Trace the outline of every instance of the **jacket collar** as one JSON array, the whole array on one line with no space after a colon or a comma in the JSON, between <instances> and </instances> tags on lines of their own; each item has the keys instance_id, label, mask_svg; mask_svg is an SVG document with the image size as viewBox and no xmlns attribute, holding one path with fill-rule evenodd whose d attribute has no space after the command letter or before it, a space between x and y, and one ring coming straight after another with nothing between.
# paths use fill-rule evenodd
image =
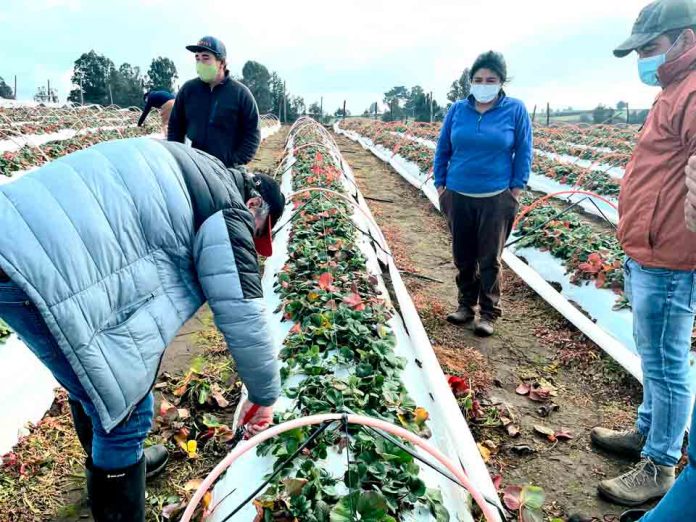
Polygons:
<instances>
[{"instance_id":1,"label":"jacket collar","mask_svg":"<svg viewBox=\"0 0 696 522\"><path fill-rule=\"evenodd\" d=\"M690 71L696 69L696 45L695 45L676 59L662 65L658 70L658 76L663 87L666 87L671 84L683 80Z\"/></svg>"}]
</instances>

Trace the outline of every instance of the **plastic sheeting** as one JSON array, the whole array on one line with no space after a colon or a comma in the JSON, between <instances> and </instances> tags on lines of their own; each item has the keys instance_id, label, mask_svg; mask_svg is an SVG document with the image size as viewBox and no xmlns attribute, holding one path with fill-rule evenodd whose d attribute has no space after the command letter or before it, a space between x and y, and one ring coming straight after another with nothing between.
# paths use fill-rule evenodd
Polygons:
<instances>
[{"instance_id":1,"label":"plastic sheeting","mask_svg":"<svg viewBox=\"0 0 696 522\"><path fill-rule=\"evenodd\" d=\"M54 396L53 391L58 385L51 374L45 367L21 341L13 333L5 343L0 343L0 455L4 454L10 450L20 436L26 434L25 425L29 422L35 423L39 421L52 403Z\"/></svg>"},{"instance_id":2,"label":"plastic sheeting","mask_svg":"<svg viewBox=\"0 0 696 522\"><path fill-rule=\"evenodd\" d=\"M430 414L429 425L434 433L431 442L452 459L460 460L475 485L491 498L497 500L497 494L471 434L440 368L420 319L392 260L373 244L371 239L363 235L359 240L359 245L367 260L367 270L378 277L381 297L389 302L390 298L383 281L379 258L387 263L402 315L396 315L388 322L398 340L395 351L408 361L402 379L416 403L426 408ZM224 499L211 518L215 522L221 520L257 487L265 473L272 469L273 459L250 452L237 461L218 483L214 491L213 506L220 499ZM274 255L266 261L263 280L263 286L274 343L279 350L292 325L292 322L282 322L282 312L274 313L281 301L273 288L277 275L287 260L287 245L290 234L290 226L286 226L274 237ZM460 489L428 468L421 466L421 477L429 487L439 487L443 493L444 503L454 520L471 521L470 498ZM365 213L371 217L369 209L356 187L352 173L337 151L331 151L343 166L346 192L354 195ZM386 247L383 236L373 219L361 212L355 211L352 217L357 226L370 232L382 246ZM331 452L321 465L338 477L345 471L345 449L343 453ZM404 516L404 520L432 520L432 515L422 506L418 506L413 512ZM246 506L232 520L251 520L256 512L252 506ZM291 192L292 169L288 169L283 176L282 187L286 194ZM275 406L279 412L293 407L293 401L283 397ZM289 379L285 386L296 384L301 377L296 376ZM289 202L287 216L277 227L282 227L285 220L289 219L292 207ZM286 168L294 162L291 154L286 160ZM292 138L288 146L292 149Z\"/></svg>"}]
</instances>

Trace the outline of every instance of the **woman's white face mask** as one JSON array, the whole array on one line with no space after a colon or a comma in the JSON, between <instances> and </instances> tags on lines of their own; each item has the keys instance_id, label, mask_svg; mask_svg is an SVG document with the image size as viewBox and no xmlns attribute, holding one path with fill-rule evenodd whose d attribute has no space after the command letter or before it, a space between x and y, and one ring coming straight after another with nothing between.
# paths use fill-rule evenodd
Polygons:
<instances>
[{"instance_id":1,"label":"woman's white face mask","mask_svg":"<svg viewBox=\"0 0 696 522\"><path fill-rule=\"evenodd\" d=\"M478 102L484 104L489 103L497 98L500 92L502 87L500 83L492 84L475 84L471 85L471 93Z\"/></svg>"}]
</instances>

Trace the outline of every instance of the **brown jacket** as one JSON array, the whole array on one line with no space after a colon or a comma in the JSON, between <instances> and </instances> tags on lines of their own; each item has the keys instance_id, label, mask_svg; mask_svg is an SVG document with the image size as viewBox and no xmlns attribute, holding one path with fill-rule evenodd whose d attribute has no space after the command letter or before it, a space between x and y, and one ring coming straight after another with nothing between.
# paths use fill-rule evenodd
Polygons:
<instances>
[{"instance_id":1,"label":"brown jacket","mask_svg":"<svg viewBox=\"0 0 696 522\"><path fill-rule=\"evenodd\" d=\"M656 100L643 129L623 179L619 203L620 220L618 230L618 237L626 253L640 264L648 267L678 270L696 270L696 233L687 231L684 214L684 206L686 193L685 170L689 157L696 152L696 46L675 60L663 65L658 74L664 89Z\"/></svg>"}]
</instances>

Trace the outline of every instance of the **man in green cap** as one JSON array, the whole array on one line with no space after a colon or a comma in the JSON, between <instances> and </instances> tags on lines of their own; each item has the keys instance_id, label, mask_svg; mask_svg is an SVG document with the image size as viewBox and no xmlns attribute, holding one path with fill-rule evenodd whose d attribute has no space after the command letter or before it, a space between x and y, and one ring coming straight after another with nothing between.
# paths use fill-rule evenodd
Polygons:
<instances>
[{"instance_id":1,"label":"man in green cap","mask_svg":"<svg viewBox=\"0 0 696 522\"><path fill-rule=\"evenodd\" d=\"M644 395L635 429L621 432L596 427L591 434L593 442L606 450L637 458L641 461L622 476L601 482L598 489L602 495L619 504L637 506L665 495L675 482L675 467L680 459L684 435L691 411L693 398L690 368L690 351L696 301L696 234L688 230L684 213L686 196L685 171L689 158L696 150L696 0L659 0L643 8L634 26L631 37L613 52L618 57L624 57L634 51L638 54L638 71L641 81L661 89L638 140L633 156L626 169L620 197L618 237L628 257L625 266L625 290L632 304L635 343L642 362ZM696 516L668 515L648 515L644 520L657 521L696 520Z\"/></svg>"}]
</instances>

